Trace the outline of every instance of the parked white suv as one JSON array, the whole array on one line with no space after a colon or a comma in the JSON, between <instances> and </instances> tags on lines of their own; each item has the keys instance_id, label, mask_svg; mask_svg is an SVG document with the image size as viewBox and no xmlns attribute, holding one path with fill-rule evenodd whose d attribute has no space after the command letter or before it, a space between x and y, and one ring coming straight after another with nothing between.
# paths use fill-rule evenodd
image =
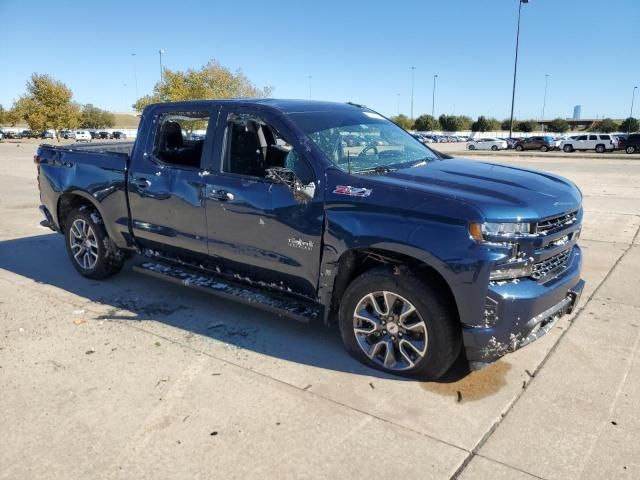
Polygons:
<instances>
[{"instance_id":1,"label":"parked white suv","mask_svg":"<svg viewBox=\"0 0 640 480\"><path fill-rule=\"evenodd\" d=\"M564 152L570 152L578 150L594 150L599 153L603 153L606 151L613 151L615 147L613 136L609 134L585 134L565 140L561 143L561 147Z\"/></svg>"},{"instance_id":2,"label":"parked white suv","mask_svg":"<svg viewBox=\"0 0 640 480\"><path fill-rule=\"evenodd\" d=\"M92 140L90 133L87 131L81 131L79 130L75 132L75 138L77 142L84 141L88 142Z\"/></svg>"}]
</instances>

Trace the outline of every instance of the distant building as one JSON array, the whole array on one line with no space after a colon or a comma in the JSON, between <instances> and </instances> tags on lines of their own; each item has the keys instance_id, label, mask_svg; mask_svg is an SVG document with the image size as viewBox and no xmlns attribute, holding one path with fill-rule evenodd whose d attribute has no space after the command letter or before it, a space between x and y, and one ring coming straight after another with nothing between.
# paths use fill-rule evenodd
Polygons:
<instances>
[{"instance_id":1,"label":"distant building","mask_svg":"<svg viewBox=\"0 0 640 480\"><path fill-rule=\"evenodd\" d=\"M581 105L576 105L574 108L573 112L573 116L572 119L575 120L580 120L581 118Z\"/></svg>"}]
</instances>

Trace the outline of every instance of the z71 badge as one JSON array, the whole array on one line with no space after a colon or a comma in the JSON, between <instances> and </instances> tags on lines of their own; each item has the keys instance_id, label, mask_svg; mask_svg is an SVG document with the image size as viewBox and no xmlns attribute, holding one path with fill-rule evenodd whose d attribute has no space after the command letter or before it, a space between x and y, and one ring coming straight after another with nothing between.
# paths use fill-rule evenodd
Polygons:
<instances>
[{"instance_id":1,"label":"z71 badge","mask_svg":"<svg viewBox=\"0 0 640 480\"><path fill-rule=\"evenodd\" d=\"M363 188L341 185L337 185L333 192L335 194L351 196L358 197L368 197L372 193L372 189Z\"/></svg>"}]
</instances>

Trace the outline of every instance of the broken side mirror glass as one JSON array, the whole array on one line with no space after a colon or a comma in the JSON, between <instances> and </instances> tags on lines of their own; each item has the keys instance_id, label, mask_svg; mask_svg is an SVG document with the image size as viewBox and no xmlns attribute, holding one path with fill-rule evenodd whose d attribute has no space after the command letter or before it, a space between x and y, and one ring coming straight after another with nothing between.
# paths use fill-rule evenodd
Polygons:
<instances>
[{"instance_id":1,"label":"broken side mirror glass","mask_svg":"<svg viewBox=\"0 0 640 480\"><path fill-rule=\"evenodd\" d=\"M315 194L315 183L312 181L306 184L298 178L294 172L291 169L279 167L272 168L266 169L266 177L276 183L287 185L296 200L305 203L313 199Z\"/></svg>"}]
</instances>

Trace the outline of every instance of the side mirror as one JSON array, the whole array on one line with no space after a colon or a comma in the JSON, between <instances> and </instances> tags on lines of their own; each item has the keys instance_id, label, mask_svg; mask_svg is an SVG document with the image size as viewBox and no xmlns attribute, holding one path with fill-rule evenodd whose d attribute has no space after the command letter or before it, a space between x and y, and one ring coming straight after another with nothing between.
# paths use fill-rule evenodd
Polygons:
<instances>
[{"instance_id":1,"label":"side mirror","mask_svg":"<svg viewBox=\"0 0 640 480\"><path fill-rule=\"evenodd\" d=\"M305 185L290 168L274 167L266 169L266 177L276 183L287 185L296 200L305 203L313 199L315 194L315 183L312 181Z\"/></svg>"}]
</instances>

